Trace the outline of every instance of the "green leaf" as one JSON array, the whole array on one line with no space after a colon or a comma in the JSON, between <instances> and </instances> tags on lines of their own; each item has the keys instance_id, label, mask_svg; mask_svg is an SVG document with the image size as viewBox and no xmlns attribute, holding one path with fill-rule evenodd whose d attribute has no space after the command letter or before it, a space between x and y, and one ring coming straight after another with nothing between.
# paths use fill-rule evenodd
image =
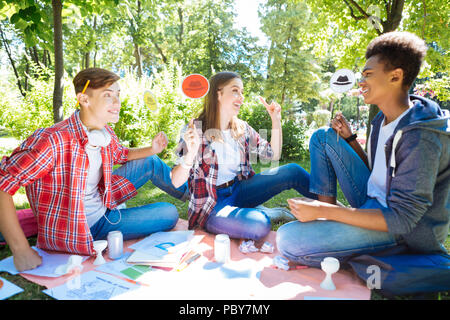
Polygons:
<instances>
[{"instance_id":1,"label":"green leaf","mask_svg":"<svg viewBox=\"0 0 450 320\"><path fill-rule=\"evenodd\" d=\"M40 22L41 20L41 16L39 12L36 12L31 15L31 20L36 24Z\"/></svg>"},{"instance_id":2,"label":"green leaf","mask_svg":"<svg viewBox=\"0 0 450 320\"><path fill-rule=\"evenodd\" d=\"M24 20L28 20L28 15L26 10L24 9L20 9L18 13L18 14L20 17L21 18Z\"/></svg>"},{"instance_id":3,"label":"green leaf","mask_svg":"<svg viewBox=\"0 0 450 320\"><path fill-rule=\"evenodd\" d=\"M12 15L10 19L10 21L12 24L16 24L19 21L20 17L18 13L16 13Z\"/></svg>"},{"instance_id":4,"label":"green leaf","mask_svg":"<svg viewBox=\"0 0 450 320\"><path fill-rule=\"evenodd\" d=\"M28 47L32 47L36 45L38 41L34 35L34 33L32 32L30 27L27 27L24 32L24 37L25 43Z\"/></svg>"}]
</instances>

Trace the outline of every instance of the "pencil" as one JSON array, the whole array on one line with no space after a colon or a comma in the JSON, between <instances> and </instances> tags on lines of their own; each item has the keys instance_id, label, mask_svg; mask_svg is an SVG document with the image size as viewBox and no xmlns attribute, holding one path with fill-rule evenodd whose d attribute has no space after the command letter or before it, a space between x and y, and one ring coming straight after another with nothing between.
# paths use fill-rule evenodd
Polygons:
<instances>
[{"instance_id":1,"label":"pencil","mask_svg":"<svg viewBox=\"0 0 450 320\"><path fill-rule=\"evenodd\" d=\"M201 256L202 255L198 253L188 259L177 268L177 271L181 271L183 270L190 264Z\"/></svg>"},{"instance_id":2,"label":"pencil","mask_svg":"<svg viewBox=\"0 0 450 320\"><path fill-rule=\"evenodd\" d=\"M87 81L81 93L84 94L90 82L90 80L87 80ZM79 103L78 99L75 107L75 109L78 105Z\"/></svg>"}]
</instances>

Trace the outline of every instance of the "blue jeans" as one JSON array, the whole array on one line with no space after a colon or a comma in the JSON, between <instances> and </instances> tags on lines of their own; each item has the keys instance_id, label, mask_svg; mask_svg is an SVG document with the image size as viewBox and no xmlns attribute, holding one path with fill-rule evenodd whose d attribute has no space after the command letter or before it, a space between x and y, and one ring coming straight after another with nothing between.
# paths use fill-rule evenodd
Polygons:
<instances>
[{"instance_id":1,"label":"blue jeans","mask_svg":"<svg viewBox=\"0 0 450 320\"><path fill-rule=\"evenodd\" d=\"M91 227L91 233L93 236L94 240L105 239L108 233L115 230L121 231L125 240L146 236L154 232L170 230L176 225L179 216L177 209L173 204L161 202L131 208L121 209L108 209L103 217ZM137 190L150 180L156 186L170 195L178 199L185 201L188 197L188 187L186 183L177 189L172 185L170 177L170 168L156 155L142 159L130 161L126 163L112 173L128 179Z\"/></svg>"},{"instance_id":2,"label":"blue jeans","mask_svg":"<svg viewBox=\"0 0 450 320\"><path fill-rule=\"evenodd\" d=\"M370 253L396 246L398 239L390 233L370 230L332 221L314 221L305 223L294 221L280 227L277 232L277 246L279 251L291 261L309 266L320 267L320 263L326 256L331 256L343 261L351 255ZM349 144L341 137L338 142L336 132L330 128L321 128L312 135L310 142L310 155L311 167L309 191L315 194L329 196L336 196L337 190L337 179L346 198L352 207L359 208L381 208L382 206L377 200L367 196L367 182L370 175L370 171Z\"/></svg>"},{"instance_id":3,"label":"blue jeans","mask_svg":"<svg viewBox=\"0 0 450 320\"><path fill-rule=\"evenodd\" d=\"M308 191L309 185L309 174L297 164L289 164L280 167L271 169L255 175L249 179L240 181L236 178L234 184L229 187L217 190L217 202L213 210L209 216L205 226L207 231L215 234L219 234L223 233L228 234L231 238L259 240L265 237L271 230L271 225L270 220L264 212L254 208L270 199L281 192L292 188L307 197L318 198L313 194Z\"/></svg>"}]
</instances>

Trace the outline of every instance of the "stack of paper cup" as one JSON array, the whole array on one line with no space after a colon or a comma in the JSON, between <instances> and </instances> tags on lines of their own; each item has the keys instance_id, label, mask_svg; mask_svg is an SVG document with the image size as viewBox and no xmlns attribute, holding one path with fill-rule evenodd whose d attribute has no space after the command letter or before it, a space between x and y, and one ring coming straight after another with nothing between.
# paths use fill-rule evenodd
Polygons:
<instances>
[{"instance_id":1,"label":"stack of paper cup","mask_svg":"<svg viewBox=\"0 0 450 320\"><path fill-rule=\"evenodd\" d=\"M230 239L228 235L226 234L219 234L215 236L214 247L214 257L217 263L227 263L230 259Z\"/></svg>"}]
</instances>

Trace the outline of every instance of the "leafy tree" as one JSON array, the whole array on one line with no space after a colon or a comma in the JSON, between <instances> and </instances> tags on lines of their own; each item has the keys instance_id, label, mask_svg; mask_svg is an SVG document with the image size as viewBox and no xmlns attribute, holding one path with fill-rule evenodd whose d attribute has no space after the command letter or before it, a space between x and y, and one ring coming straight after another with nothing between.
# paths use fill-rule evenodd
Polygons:
<instances>
[{"instance_id":1,"label":"leafy tree","mask_svg":"<svg viewBox=\"0 0 450 320\"><path fill-rule=\"evenodd\" d=\"M364 63L364 55L366 47L371 40L380 34L396 30L409 31L421 36L429 46L425 67L419 77L433 75L438 72L448 73L449 60L448 53L449 36L448 29L448 10L443 9L449 5L445 0L413 0L409 1L399 0L386 0L382 2L373 0L344 0L340 1L328 0L317 1L307 0L307 4L311 8L314 19L310 27L313 32L302 35L302 40L314 45L313 53L319 58L331 54L336 60L338 68L358 66L360 69ZM373 105L370 109L369 122L379 110ZM293 3L301 3L303 0L292 0ZM368 129L367 134L371 134Z\"/></svg>"},{"instance_id":2,"label":"leafy tree","mask_svg":"<svg viewBox=\"0 0 450 320\"><path fill-rule=\"evenodd\" d=\"M260 11L262 26L262 30L268 37L270 41L270 47L267 58L267 78L265 84L265 95L272 97L284 104L286 102L301 101L305 101L318 95L319 79L318 73L320 70L309 48L304 46L304 43L301 39L301 34L307 32L309 21L310 12L306 4L301 2L295 3L283 0L269 0Z\"/></svg>"}]
</instances>

